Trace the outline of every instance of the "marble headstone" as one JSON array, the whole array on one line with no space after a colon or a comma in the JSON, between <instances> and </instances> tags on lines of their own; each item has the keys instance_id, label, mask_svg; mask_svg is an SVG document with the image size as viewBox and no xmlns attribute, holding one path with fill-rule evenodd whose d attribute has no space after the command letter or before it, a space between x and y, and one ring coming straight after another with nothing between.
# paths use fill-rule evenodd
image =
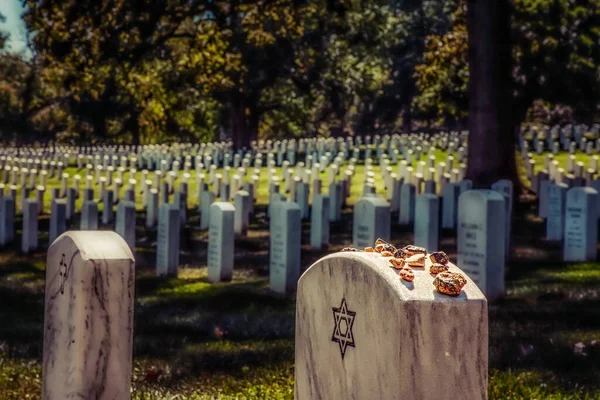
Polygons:
<instances>
[{"instance_id":1,"label":"marble headstone","mask_svg":"<svg viewBox=\"0 0 600 400\"><path fill-rule=\"evenodd\" d=\"M414 231L414 244L425 248L431 252L439 250L439 214L440 216L439 198L433 194L422 194L416 196Z\"/></svg>"},{"instance_id":2,"label":"marble headstone","mask_svg":"<svg viewBox=\"0 0 600 400\"><path fill-rule=\"evenodd\" d=\"M133 324L134 306L135 262L129 247L116 233L107 231L91 232L80 231L63 233L49 248L46 269L45 307L42 386L42 399L47 400L76 398L104 400L129 399L132 373Z\"/></svg>"},{"instance_id":3,"label":"marble headstone","mask_svg":"<svg viewBox=\"0 0 600 400\"><path fill-rule=\"evenodd\" d=\"M488 394L488 323L486 299L473 281L469 277L461 294L455 298L446 296L434 290L433 277L428 273L429 266L414 270L415 278L411 284L398 277L399 271L390 267L386 259L377 254L358 252L332 254L317 261L300 278L296 301L295 372L295 400L324 399L416 399L423 400L486 399ZM450 272L461 272L456 266L450 264Z\"/></svg>"}]
</instances>

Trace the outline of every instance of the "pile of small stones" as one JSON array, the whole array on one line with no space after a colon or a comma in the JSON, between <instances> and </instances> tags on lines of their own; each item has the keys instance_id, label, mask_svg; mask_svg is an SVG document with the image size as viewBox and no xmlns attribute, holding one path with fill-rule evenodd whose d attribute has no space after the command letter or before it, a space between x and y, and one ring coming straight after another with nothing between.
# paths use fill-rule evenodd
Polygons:
<instances>
[{"instance_id":1,"label":"pile of small stones","mask_svg":"<svg viewBox=\"0 0 600 400\"><path fill-rule=\"evenodd\" d=\"M413 268L424 268L426 264L427 250L422 247L410 245L401 248L397 248L381 239L377 239L374 247L366 247L363 252L378 253L384 257L389 257L389 261L392 267L400 270L400 278L408 282L412 282L414 278ZM462 274L454 272L449 272L449 258L446 253L442 251L430 253L429 258L432 263L429 270L430 273L435 276L433 284L439 292L451 296L458 296L467 282L465 278ZM361 250L349 247L341 250L343 252L357 252Z\"/></svg>"}]
</instances>

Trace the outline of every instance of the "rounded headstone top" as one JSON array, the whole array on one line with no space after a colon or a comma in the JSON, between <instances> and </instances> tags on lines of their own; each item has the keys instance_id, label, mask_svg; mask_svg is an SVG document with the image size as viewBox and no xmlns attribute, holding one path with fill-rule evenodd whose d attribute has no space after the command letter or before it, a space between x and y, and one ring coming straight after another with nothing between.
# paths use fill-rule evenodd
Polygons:
<instances>
[{"instance_id":1,"label":"rounded headstone top","mask_svg":"<svg viewBox=\"0 0 600 400\"><path fill-rule=\"evenodd\" d=\"M63 246L68 242L72 243L79 251L82 259L86 260L95 259L126 259L135 260L130 248L123 238L115 232L111 231L67 231L58 237L49 248L49 252L58 249Z\"/></svg>"}]
</instances>

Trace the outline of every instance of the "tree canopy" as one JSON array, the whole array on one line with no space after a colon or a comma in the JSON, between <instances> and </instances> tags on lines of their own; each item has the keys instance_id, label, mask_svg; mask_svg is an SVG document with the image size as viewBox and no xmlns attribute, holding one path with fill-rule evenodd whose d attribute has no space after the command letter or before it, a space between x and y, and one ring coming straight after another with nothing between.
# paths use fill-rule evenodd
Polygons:
<instances>
[{"instance_id":1,"label":"tree canopy","mask_svg":"<svg viewBox=\"0 0 600 400\"><path fill-rule=\"evenodd\" d=\"M141 0L24 0L27 10L24 15L34 56L30 61L2 50L7 35L0 33L0 128L3 139L58 138L69 141L150 143L177 140L206 140L229 137L240 147L259 137L387 133L424 126L464 127L468 109L468 46L464 0L338 0L159 0L150 2ZM597 118L600 95L600 2L596 0L513 0L511 19L515 124L530 118L532 105L538 108L569 107L574 118L588 123Z\"/></svg>"}]
</instances>

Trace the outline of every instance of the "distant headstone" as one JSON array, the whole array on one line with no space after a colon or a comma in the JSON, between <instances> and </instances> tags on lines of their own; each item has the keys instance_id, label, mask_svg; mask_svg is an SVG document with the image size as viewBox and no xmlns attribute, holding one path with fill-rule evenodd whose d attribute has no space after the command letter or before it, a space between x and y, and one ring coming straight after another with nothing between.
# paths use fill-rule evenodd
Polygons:
<instances>
[{"instance_id":1,"label":"distant headstone","mask_svg":"<svg viewBox=\"0 0 600 400\"><path fill-rule=\"evenodd\" d=\"M234 259L234 215L236 211L233 205L227 202L216 202L211 205L208 246L208 280L211 282L230 281L232 278Z\"/></svg>"},{"instance_id":2,"label":"distant headstone","mask_svg":"<svg viewBox=\"0 0 600 400\"><path fill-rule=\"evenodd\" d=\"M390 238L390 228L391 222L390 217L390 205L381 197L374 196L372 197L363 197L355 204L353 220L353 246L359 249L367 247L373 246L378 237L389 242Z\"/></svg>"},{"instance_id":3,"label":"distant headstone","mask_svg":"<svg viewBox=\"0 0 600 400\"><path fill-rule=\"evenodd\" d=\"M202 230L206 230L209 228L210 218L210 207L215 200L216 196L212 191L206 190L202 192L202 196L200 200L201 209L200 228Z\"/></svg>"},{"instance_id":4,"label":"distant headstone","mask_svg":"<svg viewBox=\"0 0 600 400\"><path fill-rule=\"evenodd\" d=\"M429 264L423 269L414 269L415 280L411 283L399 279L399 271L390 267L387 259L375 254L353 252L332 254L317 261L300 278L296 300L295 370L295 399L411 399L428 400L451 399L486 399L488 395L488 322L486 299L470 278L458 297L449 297L436 291L433 285L434 278L429 273ZM450 272L461 272L456 266L450 265Z\"/></svg>"},{"instance_id":5,"label":"distant headstone","mask_svg":"<svg viewBox=\"0 0 600 400\"><path fill-rule=\"evenodd\" d=\"M505 240L505 204L503 196L496 191L488 190L471 190L460 195L459 200L457 239L458 265L470 276L489 299L496 299L504 296Z\"/></svg>"},{"instance_id":6,"label":"distant headstone","mask_svg":"<svg viewBox=\"0 0 600 400\"><path fill-rule=\"evenodd\" d=\"M562 183L554 183L550 185L548 195L548 216L546 220L546 239L551 240L562 241L564 236L566 197L568 186Z\"/></svg>"},{"instance_id":7,"label":"distant headstone","mask_svg":"<svg viewBox=\"0 0 600 400\"><path fill-rule=\"evenodd\" d=\"M23 218L22 239L21 243L22 245L21 250L25 253L36 250L38 246L38 202L34 199L29 199L25 202L25 206L23 210Z\"/></svg>"},{"instance_id":8,"label":"distant headstone","mask_svg":"<svg viewBox=\"0 0 600 400\"><path fill-rule=\"evenodd\" d=\"M121 201L117 207L115 231L122 237L129 246L133 253L135 253L136 229L136 213L135 204L130 201Z\"/></svg>"},{"instance_id":9,"label":"distant headstone","mask_svg":"<svg viewBox=\"0 0 600 400\"><path fill-rule=\"evenodd\" d=\"M52 244L55 240L59 236L66 231L66 202L63 200L54 200L51 205L50 223L49 234L49 244Z\"/></svg>"},{"instance_id":10,"label":"distant headstone","mask_svg":"<svg viewBox=\"0 0 600 400\"><path fill-rule=\"evenodd\" d=\"M329 218L330 222L338 222L341 218L341 211L343 200L343 190L341 182L334 182L329 185L329 200L330 198L329 207Z\"/></svg>"},{"instance_id":11,"label":"distant headstone","mask_svg":"<svg viewBox=\"0 0 600 400\"><path fill-rule=\"evenodd\" d=\"M42 387L42 398L47 400L76 398L105 400L114 399L130 399L131 391L135 270L135 261L126 243L115 232L102 231L98 232L68 232L58 238L49 249L46 268L46 276Z\"/></svg>"},{"instance_id":12,"label":"distant headstone","mask_svg":"<svg viewBox=\"0 0 600 400\"><path fill-rule=\"evenodd\" d=\"M598 192L592 188L586 187L576 187L568 190L566 196L565 233L563 247L563 257L564 261L595 261L597 253L598 204Z\"/></svg>"},{"instance_id":13,"label":"distant headstone","mask_svg":"<svg viewBox=\"0 0 600 400\"><path fill-rule=\"evenodd\" d=\"M310 247L315 250L320 250L323 245L328 245L329 241L329 217L328 213L329 207L329 197L321 194L314 194L311 213L310 236Z\"/></svg>"},{"instance_id":14,"label":"distant headstone","mask_svg":"<svg viewBox=\"0 0 600 400\"><path fill-rule=\"evenodd\" d=\"M414 222L415 210L415 194L416 190L414 185L410 184L405 184L401 186L400 203L400 210L398 223L402 225L409 225Z\"/></svg>"},{"instance_id":15,"label":"distant headstone","mask_svg":"<svg viewBox=\"0 0 600 400\"><path fill-rule=\"evenodd\" d=\"M425 248L431 252L439 250L439 221L440 209L439 198L433 194L421 194L416 197L414 228L414 244Z\"/></svg>"},{"instance_id":16,"label":"distant headstone","mask_svg":"<svg viewBox=\"0 0 600 400\"><path fill-rule=\"evenodd\" d=\"M14 240L15 232L14 226L15 210L15 201L13 196L3 196L0 200L0 245L4 246Z\"/></svg>"},{"instance_id":17,"label":"distant headstone","mask_svg":"<svg viewBox=\"0 0 600 400\"><path fill-rule=\"evenodd\" d=\"M156 224L158 216L158 202L159 204L158 189L153 188L148 191L148 200L146 210L146 228L153 228Z\"/></svg>"},{"instance_id":18,"label":"distant headstone","mask_svg":"<svg viewBox=\"0 0 600 400\"><path fill-rule=\"evenodd\" d=\"M538 212L538 216L542 218L547 218L548 212L548 193L551 181L547 180L542 180L539 184L539 190L538 195L539 203Z\"/></svg>"},{"instance_id":19,"label":"distant headstone","mask_svg":"<svg viewBox=\"0 0 600 400\"><path fill-rule=\"evenodd\" d=\"M85 201L82 206L81 218L80 225L81 230L98 230L98 205L95 201L91 200L92 201Z\"/></svg>"},{"instance_id":20,"label":"distant headstone","mask_svg":"<svg viewBox=\"0 0 600 400\"><path fill-rule=\"evenodd\" d=\"M270 263L269 270L271 290L283 294L295 291L297 286L297 282L300 275L301 267L301 211L298 205L293 202L280 201L274 204L271 211L272 215L270 221Z\"/></svg>"},{"instance_id":21,"label":"distant headstone","mask_svg":"<svg viewBox=\"0 0 600 400\"><path fill-rule=\"evenodd\" d=\"M249 193L241 190L236 192L234 199L235 212L234 219L234 234L242 236L246 236L249 224L250 211L252 199Z\"/></svg>"},{"instance_id":22,"label":"distant headstone","mask_svg":"<svg viewBox=\"0 0 600 400\"><path fill-rule=\"evenodd\" d=\"M169 203L165 203L160 206L159 211L157 241L157 252L156 271L158 276L177 276L179 261L180 233L180 225L179 208Z\"/></svg>"},{"instance_id":23,"label":"distant headstone","mask_svg":"<svg viewBox=\"0 0 600 400\"><path fill-rule=\"evenodd\" d=\"M447 183L442 190L442 229L456 229L457 224L458 206L458 200L460 193L460 189L458 185L453 183Z\"/></svg>"},{"instance_id":24,"label":"distant headstone","mask_svg":"<svg viewBox=\"0 0 600 400\"><path fill-rule=\"evenodd\" d=\"M506 236L505 243L505 254L508 259L510 252L510 246L512 226L512 216L513 194L513 182L507 179L503 179L496 182L491 185L491 189L496 191L503 195L505 200L506 212L506 217L505 232Z\"/></svg>"}]
</instances>

